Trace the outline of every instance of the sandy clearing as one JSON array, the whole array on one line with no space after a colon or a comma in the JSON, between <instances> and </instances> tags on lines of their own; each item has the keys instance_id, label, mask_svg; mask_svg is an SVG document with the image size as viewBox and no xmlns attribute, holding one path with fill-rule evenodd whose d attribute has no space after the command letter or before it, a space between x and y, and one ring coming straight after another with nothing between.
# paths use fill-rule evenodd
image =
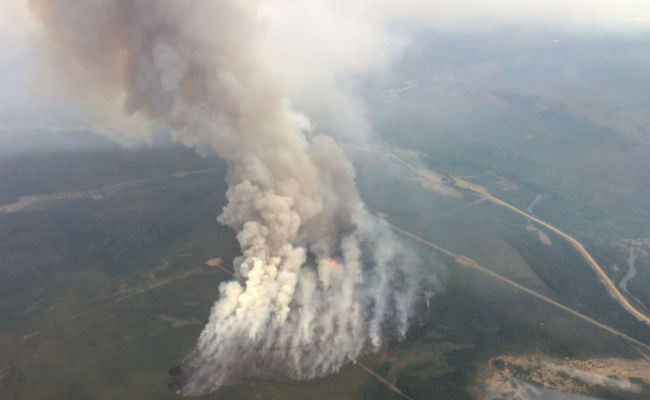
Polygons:
<instances>
[{"instance_id":1,"label":"sandy clearing","mask_svg":"<svg viewBox=\"0 0 650 400\"><path fill-rule=\"evenodd\" d=\"M591 358L583 360L556 357L539 353L531 353L522 355L504 355L492 358L481 370L477 376L476 386L479 398L490 399L495 397L506 398L515 396L521 389L526 387L525 383L532 384L544 389L567 393L588 395L594 387L603 387L612 388L632 393L641 393L641 386L639 382L650 385L650 376L646 361L642 359L632 360L612 357L606 358Z\"/></svg>"},{"instance_id":2,"label":"sandy clearing","mask_svg":"<svg viewBox=\"0 0 650 400\"><path fill-rule=\"evenodd\" d=\"M529 231L536 233L540 241L544 244L550 247L552 243L550 237L545 233L530 223L526 225L526 230Z\"/></svg>"},{"instance_id":3,"label":"sandy clearing","mask_svg":"<svg viewBox=\"0 0 650 400\"><path fill-rule=\"evenodd\" d=\"M205 264L208 266L215 267L220 266L222 261L221 258L217 257L213 258L212 258L205 261Z\"/></svg>"}]
</instances>

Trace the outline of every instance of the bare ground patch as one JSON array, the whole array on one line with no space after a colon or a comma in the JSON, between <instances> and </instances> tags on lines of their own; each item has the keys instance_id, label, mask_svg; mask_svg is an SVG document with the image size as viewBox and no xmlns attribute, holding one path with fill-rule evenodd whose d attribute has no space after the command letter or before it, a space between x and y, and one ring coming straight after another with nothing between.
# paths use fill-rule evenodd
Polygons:
<instances>
[{"instance_id":1,"label":"bare ground patch","mask_svg":"<svg viewBox=\"0 0 650 400\"><path fill-rule=\"evenodd\" d=\"M590 395L595 387L608 388L636 394L640 394L644 387L650 385L650 371L646 361L642 359L634 360L619 358L593 358L581 360L554 357L538 353L522 355L504 355L492 358L478 375L475 392L478 398L482 399L501 398L523 398L521 392L529 389L531 384L539 389L583 395Z\"/></svg>"},{"instance_id":2,"label":"bare ground patch","mask_svg":"<svg viewBox=\"0 0 650 400\"><path fill-rule=\"evenodd\" d=\"M550 247L552 243L550 237L545 233L541 230L529 222L526 227L526 230L532 232L536 233L540 241L544 244Z\"/></svg>"},{"instance_id":3,"label":"bare ground patch","mask_svg":"<svg viewBox=\"0 0 650 400\"><path fill-rule=\"evenodd\" d=\"M221 258L217 257L213 258L212 258L205 261L205 263L207 266L216 267L220 266L222 262Z\"/></svg>"}]
</instances>

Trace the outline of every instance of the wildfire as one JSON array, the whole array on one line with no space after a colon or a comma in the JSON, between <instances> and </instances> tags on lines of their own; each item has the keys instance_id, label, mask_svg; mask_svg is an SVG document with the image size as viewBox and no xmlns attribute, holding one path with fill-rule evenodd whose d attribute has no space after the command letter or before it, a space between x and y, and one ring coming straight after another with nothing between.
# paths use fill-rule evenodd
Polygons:
<instances>
[{"instance_id":1,"label":"wildfire","mask_svg":"<svg viewBox=\"0 0 650 400\"><path fill-rule=\"evenodd\" d=\"M330 265L333 266L331 267L336 269L338 268L337 265L337 261L333 258L330 259Z\"/></svg>"}]
</instances>

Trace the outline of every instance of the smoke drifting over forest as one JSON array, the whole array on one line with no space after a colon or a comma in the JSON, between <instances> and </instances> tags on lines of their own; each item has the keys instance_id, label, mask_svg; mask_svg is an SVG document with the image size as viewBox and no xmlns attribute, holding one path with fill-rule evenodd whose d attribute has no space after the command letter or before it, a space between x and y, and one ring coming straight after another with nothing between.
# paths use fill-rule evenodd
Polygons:
<instances>
[{"instance_id":1,"label":"smoke drifting over forest","mask_svg":"<svg viewBox=\"0 0 650 400\"><path fill-rule=\"evenodd\" d=\"M228 202L217 220L235 230L242 255L233 261L237 279L222 283L215 292L216 301L195 350L182 364L177 382L178 392L194 396L249 379L311 378L333 373L368 351L381 347L388 338L401 338L405 334L413 306L429 284L416 258L403 249L383 225L368 217L355 186L354 168L333 139L327 136L305 136L311 129L308 117L293 110L285 87L286 77L278 79L264 48L265 22L254 2L231 0L203 2L164 1L47 1L31 1L32 10L41 25L40 52L48 65L50 84L64 86L69 94L85 105L99 123L122 125L122 132L146 137L157 126L169 129L174 140L194 149L209 149L228 163Z\"/></svg>"}]
</instances>

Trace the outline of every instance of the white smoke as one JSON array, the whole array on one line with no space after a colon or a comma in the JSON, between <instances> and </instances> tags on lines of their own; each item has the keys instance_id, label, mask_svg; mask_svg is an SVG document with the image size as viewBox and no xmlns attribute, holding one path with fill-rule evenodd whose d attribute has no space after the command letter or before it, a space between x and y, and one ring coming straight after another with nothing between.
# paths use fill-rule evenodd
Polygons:
<instances>
[{"instance_id":1,"label":"white smoke","mask_svg":"<svg viewBox=\"0 0 650 400\"><path fill-rule=\"evenodd\" d=\"M305 116L293 111L274 68L263 45L266 23L252 1L228 0L206 2L90 0L32 0L33 11L42 24L40 50L56 77L50 84L63 85L74 97L79 98L105 123L129 128L130 135L147 137L156 123L169 128L174 139L190 147L211 150L229 163L227 203L217 221L234 228L243 254L233 262L237 280L220 284L219 295L193 354L183 363L177 383L180 393L196 395L248 379L293 378L306 379L333 373L365 352L382 346L388 338L403 338L422 282L414 258L400 248L386 227L366 216L354 183L354 169L333 139L324 136L306 137L311 125Z\"/></svg>"}]
</instances>

